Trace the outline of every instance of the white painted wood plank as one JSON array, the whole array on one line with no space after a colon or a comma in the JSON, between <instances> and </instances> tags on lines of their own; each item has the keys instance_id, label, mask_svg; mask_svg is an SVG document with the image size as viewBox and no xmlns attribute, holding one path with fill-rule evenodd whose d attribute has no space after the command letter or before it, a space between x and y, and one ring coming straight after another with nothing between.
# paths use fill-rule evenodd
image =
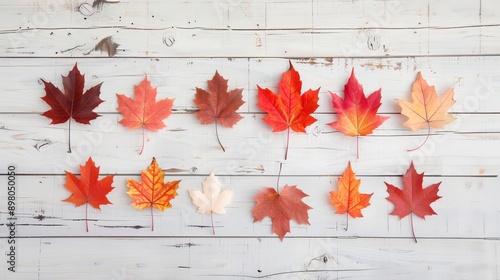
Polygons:
<instances>
[{"instance_id":1,"label":"white painted wood plank","mask_svg":"<svg viewBox=\"0 0 500 280\"><path fill-rule=\"evenodd\" d=\"M33 3L27 0L21 0L14 2L0 2L0 15L6 19L0 25L1 29L34 28L58 28L71 26L81 28L119 26L130 26L142 28L168 26L174 26L188 28L211 28L254 29L325 28L397 28L454 27L484 24L491 21L498 22L495 12L498 8L493 0L458 2L449 0L426 2L422 1L410 3L396 0L384 1L365 0L361 1L334 1L322 0L307 2L297 0L275 1L246 1L242 0L212 1L188 1L170 0L167 5L162 0L142 1L120 1L116 3L107 3L97 7L92 7L84 2L78 3L60 0L46 0Z\"/></svg>"},{"instance_id":2,"label":"white painted wood plank","mask_svg":"<svg viewBox=\"0 0 500 280\"><path fill-rule=\"evenodd\" d=\"M107 53L91 52L99 41L112 35L114 41L119 44L117 57L285 57L384 57L454 55L458 56L471 55L498 55L498 46L500 42L499 32L500 27L495 24L485 26L427 29L377 29L373 30L357 29L325 29L317 31L313 29L297 30L233 30L228 28L223 30L189 29L170 27L158 30L149 30L119 27L75 29L68 28L53 30L36 29L32 30L8 31L0 35L0 57L107 57ZM163 38L176 40L172 45ZM373 38L373 34L378 34Z\"/></svg>"},{"instance_id":3,"label":"white painted wood plank","mask_svg":"<svg viewBox=\"0 0 500 280\"><path fill-rule=\"evenodd\" d=\"M243 98L246 103L240 108L239 112L262 112L257 106L257 85L276 91L283 72L288 70L290 62L286 59L229 59L225 58L211 59L202 58L176 59L115 59L111 60L93 59L25 59L5 58L0 60L0 73L8 82L0 83L0 112L25 113L42 113L50 108L40 99L45 93L40 78L51 82L58 87L62 87L61 75L66 75L77 62L82 74L86 74L86 88L102 82L101 98L106 101L97 107L96 111L100 113L117 113L116 93L123 93L132 97L134 84L138 84L147 74L153 86L158 87L158 98L175 98L174 109L179 111L192 110L196 108L193 102L196 87L207 89L207 80L212 78L216 70L229 81L229 88L243 88ZM344 87L353 68L367 95L382 87L382 105L379 111L383 113L399 113L400 109L394 99L409 99L411 87L418 71L422 71L429 84L434 85L440 97L449 88L454 87L457 104L452 107L451 111L464 113L487 112L498 112L500 100L500 77L497 73L497 66L500 62L500 57L459 57L355 59L319 58L290 60L300 74L303 84L303 90L320 88L320 106L316 112L321 113L333 113L329 91L343 96Z\"/></svg>"},{"instance_id":4,"label":"white painted wood plank","mask_svg":"<svg viewBox=\"0 0 500 280\"><path fill-rule=\"evenodd\" d=\"M213 238L136 239L96 238L75 239L71 238L33 238L19 240L18 254L20 258L18 272L12 273L6 270L6 263L1 261L0 272L3 279L148 279L165 279L166 274L171 279L242 279L255 278L278 279L312 279L323 278L350 279L401 279L401 275L408 279L473 279L496 280L499 275L496 267L498 263L498 242L481 240L422 240L416 245L405 240L391 239L289 239L279 243L278 239L236 238L227 239Z\"/></svg>"},{"instance_id":5,"label":"white painted wood plank","mask_svg":"<svg viewBox=\"0 0 500 280\"><path fill-rule=\"evenodd\" d=\"M213 125L201 125L196 117L190 114L174 114L164 121L168 128L155 132L146 132L146 145L142 155L138 155L142 142L141 130L128 130L119 124L120 114L106 114L93 121L91 125L73 123L71 136L73 153L67 153L68 139L68 124L49 125L50 120L40 116L28 114L3 114L1 122L3 127L0 149L3 153L2 161L6 164L15 163L22 174L63 174L62 170L73 170L91 156L101 164L105 173L135 173L147 166L153 156L165 163L164 169L174 168L185 174L209 174L213 170L221 174L239 175L244 174L255 174L278 175L280 161L286 164L282 174L313 175L329 175L342 173L348 161L355 163L359 173L365 175L401 175L412 159L423 170L432 175L495 176L500 172L500 152L496 148L500 126L499 114L468 114L457 115L458 119L443 130L434 130L427 144L419 150L410 153L406 150L418 147L425 139L425 131L414 133L400 125L404 120L400 115L393 115L371 135L359 138L360 159L356 160L356 139L335 131L325 124L335 121L335 115L317 114L318 121L307 129L308 133L291 133L289 159L285 162L286 132L274 133L261 119L262 115L245 114L243 119L231 129L225 128L219 130L221 140L227 151L223 153L217 142Z\"/></svg>"},{"instance_id":6,"label":"white painted wood plank","mask_svg":"<svg viewBox=\"0 0 500 280\"><path fill-rule=\"evenodd\" d=\"M168 174L166 180L181 180L178 195L171 202L173 207L163 212L154 210L155 229L151 232L151 218L149 209L139 211L130 205L131 199L127 194L126 179L140 180L139 174L119 175L114 176L114 190L107 196L114 205L103 205L100 211L89 207L89 232L85 232L85 206L77 207L63 200L71 195L65 188L65 176L18 176L17 184L17 237L51 236L162 236L181 237L190 236L212 236L210 216L198 214L189 197L188 190L200 189L205 176L192 176ZM313 208L309 213L310 226L301 225L291 222L291 232L284 237L405 237L409 243L413 242L409 216L401 220L395 216L388 216L395 206L385 199L388 195L384 181L402 188L402 177L385 176L375 177L360 177L361 181L360 191L364 193L373 193L370 206L362 210L363 218L349 219L349 228L346 232L346 215L337 215L333 206L329 204L329 192L337 189L337 176L301 176L282 176L280 180L280 188L286 184L295 185L309 195L303 201ZM415 217L414 221L417 238L500 238L500 227L498 222L500 214L496 201L499 193L498 178L476 178L424 177L424 187L442 181L438 195L443 197L431 205L438 215L427 216L425 220ZM268 217L261 222L254 223L251 211L255 204L253 197L265 187L275 187L277 178L273 176L219 176L223 187L234 191L233 201L227 207L227 215L214 215L216 236L223 237L251 236L256 237L276 237L271 231L271 221ZM0 201L7 202L7 191L0 193ZM2 203L1 212L7 213L7 203ZM2 183L6 186L7 176L1 176ZM6 215L2 215L2 223L7 223ZM417 166L419 172L423 171Z\"/></svg>"}]
</instances>

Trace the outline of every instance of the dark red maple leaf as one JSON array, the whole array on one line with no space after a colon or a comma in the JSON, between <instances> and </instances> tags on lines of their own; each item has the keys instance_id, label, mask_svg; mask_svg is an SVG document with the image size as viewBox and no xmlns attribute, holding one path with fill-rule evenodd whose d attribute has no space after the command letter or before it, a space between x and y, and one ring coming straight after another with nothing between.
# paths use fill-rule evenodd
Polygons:
<instances>
[{"instance_id":1,"label":"dark red maple leaf","mask_svg":"<svg viewBox=\"0 0 500 280\"><path fill-rule=\"evenodd\" d=\"M63 201L74 203L77 206L86 205L86 215L85 219L86 223L86 230L88 233L88 207L89 203L93 207L100 210L100 205L111 204L111 203L106 196L114 187L112 187L113 179L113 175L107 176L101 180L98 180L99 172L100 168L96 166L91 157L90 156L84 167L80 165L80 179L70 172L66 171L66 182L65 187L73 194Z\"/></svg>"},{"instance_id":2,"label":"dark red maple leaf","mask_svg":"<svg viewBox=\"0 0 500 280\"><path fill-rule=\"evenodd\" d=\"M268 125L272 127L274 132L287 130L287 142L285 156L287 160L290 129L296 132L306 132L305 128L317 120L310 115L318 108L318 98L319 89L313 90L310 89L301 95L302 82L299 73L295 70L290 61L290 67L288 71L282 74L282 78L279 84L279 96L268 89L263 89L258 86L258 106L264 111L268 113L263 119Z\"/></svg>"},{"instance_id":3,"label":"dark red maple leaf","mask_svg":"<svg viewBox=\"0 0 500 280\"><path fill-rule=\"evenodd\" d=\"M64 123L69 120L68 129L68 152L71 153L71 140L70 136L71 128L71 119L83 124L90 124L90 121L96 119L99 115L92 111L100 104L104 101L99 98L101 83L83 92L85 79L78 69L76 63L67 76L62 76L64 93L50 82L42 81L44 83L46 95L41 98L52 108L41 115L52 119L51 124L55 124Z\"/></svg>"},{"instance_id":4,"label":"dark red maple leaf","mask_svg":"<svg viewBox=\"0 0 500 280\"><path fill-rule=\"evenodd\" d=\"M252 211L254 219L254 222L262 221L266 216L271 218L272 224L272 232L277 234L282 241L284 237L290 230L290 220L294 220L299 224L309 224L307 211L312 208L303 202L302 203L302 198L309 196L295 186L291 186L285 185L281 192L278 194L274 188L266 188L258 193L254 198L256 204Z\"/></svg>"},{"instance_id":5,"label":"dark red maple leaf","mask_svg":"<svg viewBox=\"0 0 500 280\"><path fill-rule=\"evenodd\" d=\"M213 79L208 81L208 92L200 88L196 88L196 93L194 103L201 109L194 114L201 122L203 124L210 124L215 122L215 129L218 142L224 152L225 149L221 143L218 133L218 123L225 127L231 128L235 124L242 119L242 116L235 111L245 103L242 99L242 93L243 89L234 89L228 92L228 80L226 80L216 71Z\"/></svg>"},{"instance_id":6,"label":"dark red maple leaf","mask_svg":"<svg viewBox=\"0 0 500 280\"><path fill-rule=\"evenodd\" d=\"M423 188L423 181L424 173L418 173L414 167L413 162L411 162L410 166L406 173L403 176L403 188L402 190L392 185L385 182L389 196L387 199L392 202L395 206L394 210L389 215L398 215L401 219L408 215L413 213L424 219L426 215L434 215L437 213L431 208L430 204L441 197L437 195L441 182L428 186L430 187ZM413 215L410 215L411 225L413 236L416 243L417 241L415 235L413 223Z\"/></svg>"}]
</instances>

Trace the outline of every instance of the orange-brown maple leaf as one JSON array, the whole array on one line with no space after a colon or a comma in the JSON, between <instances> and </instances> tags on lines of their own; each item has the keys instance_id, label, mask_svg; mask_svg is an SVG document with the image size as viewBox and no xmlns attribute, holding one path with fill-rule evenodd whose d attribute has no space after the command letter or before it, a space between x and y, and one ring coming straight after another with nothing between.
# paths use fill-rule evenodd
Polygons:
<instances>
[{"instance_id":1,"label":"orange-brown maple leaf","mask_svg":"<svg viewBox=\"0 0 500 280\"><path fill-rule=\"evenodd\" d=\"M153 208L163 211L168 208L172 207L170 202L177 194L177 190L179 186L180 180L164 183L164 178L165 174L158 165L154 157L151 163L146 170L141 171L141 183L134 180L127 180L127 186L129 190L127 193L132 199L131 205L140 210L150 207L152 230L154 230Z\"/></svg>"},{"instance_id":2,"label":"orange-brown maple leaf","mask_svg":"<svg viewBox=\"0 0 500 280\"><path fill-rule=\"evenodd\" d=\"M164 119L171 115L174 99L170 99L166 98L157 102L156 101L157 89L152 87L150 81L145 77L142 82L135 86L134 87L134 100L122 94L117 94L118 106L117 110L125 117L119 121L122 125L130 129L142 128L142 146L139 154L142 154L144 147L144 128L155 132L166 126L163 122Z\"/></svg>"},{"instance_id":3,"label":"orange-brown maple leaf","mask_svg":"<svg viewBox=\"0 0 500 280\"><path fill-rule=\"evenodd\" d=\"M278 194L274 188L266 188L258 193L254 198L256 204L252 211L254 219L254 222L262 221L265 217L270 217L272 222L272 232L278 235L282 241L284 237L290 230L290 220L294 220L299 224L309 224L307 211L312 208L303 202L302 199L307 196L309 196L295 186L291 186L285 185L281 192Z\"/></svg>"},{"instance_id":4,"label":"orange-brown maple leaf","mask_svg":"<svg viewBox=\"0 0 500 280\"><path fill-rule=\"evenodd\" d=\"M80 179L75 175L70 172L66 171L66 182L65 187L72 193L71 196L64 200L63 201L74 203L77 206L86 205L86 215L85 219L86 223L86 230L88 233L88 207L89 203L93 207L100 210L100 205L112 204L111 203L106 196L114 187L112 187L113 180L113 176L107 176L101 180L98 180L99 172L100 168L96 166L91 157L90 156L84 167L80 165Z\"/></svg>"},{"instance_id":5,"label":"orange-brown maple leaf","mask_svg":"<svg viewBox=\"0 0 500 280\"><path fill-rule=\"evenodd\" d=\"M390 215L398 215L401 219L408 215L413 213L424 219L426 215L434 215L437 213L431 208L430 204L441 197L437 195L441 182L429 186L423 189L423 181L424 173L418 173L414 167L413 162L411 162L410 166L406 173L403 176L403 188L402 190L392 185L385 182L389 196L386 198L396 206ZM413 236L416 243L417 241L415 235L413 223L413 215L410 215L411 225Z\"/></svg>"},{"instance_id":6,"label":"orange-brown maple leaf","mask_svg":"<svg viewBox=\"0 0 500 280\"><path fill-rule=\"evenodd\" d=\"M50 82L43 81L46 95L41 98L52 108L41 115L51 119L51 124L55 124L64 123L69 120L68 125L68 152L71 153L71 119L83 124L90 124L90 121L96 119L99 115L92 111L104 101L99 98L101 83L83 92L84 88L85 78L78 70L76 63L67 76L62 76L64 93Z\"/></svg>"},{"instance_id":7,"label":"orange-brown maple leaf","mask_svg":"<svg viewBox=\"0 0 500 280\"><path fill-rule=\"evenodd\" d=\"M264 111L268 113L263 119L267 124L273 128L273 132L277 132L287 130L287 142L285 156L285 161L287 158L290 129L296 132L306 132L305 128L317 120L310 115L318 108L318 98L319 89L313 90L310 89L301 95L302 82L298 73L290 62L290 67L288 71L282 74L282 78L279 84L279 96L268 89L263 89L257 85L258 89L258 106Z\"/></svg>"},{"instance_id":8,"label":"orange-brown maple leaf","mask_svg":"<svg viewBox=\"0 0 500 280\"><path fill-rule=\"evenodd\" d=\"M426 81L422 76L421 72L418 72L417 77L412 86L411 94L412 102L400 99L396 99L401 108L401 114L407 117L409 119L403 123L404 126L409 127L412 131L416 131L425 127L427 127L427 135L423 143L416 148L408 151L415 151L424 145L430 136L430 128L442 128L456 119L456 118L447 112L455 104L454 95L454 90L451 88L447 90L443 97L438 97L434 86L429 86Z\"/></svg>"},{"instance_id":9,"label":"orange-brown maple leaf","mask_svg":"<svg viewBox=\"0 0 500 280\"><path fill-rule=\"evenodd\" d=\"M330 92L334 109L338 115L338 120L335 122L327 124L335 129L342 132L346 135L351 136L356 136L356 155L359 159L359 149L358 140L359 136L364 136L373 133L373 130L380 126L387 118L376 114L381 104L381 89L374 92L366 98L362 86L355 77L353 68L349 79L344 88L344 99L334 93Z\"/></svg>"},{"instance_id":10,"label":"orange-brown maple leaf","mask_svg":"<svg viewBox=\"0 0 500 280\"><path fill-rule=\"evenodd\" d=\"M348 166L342 176L338 178L338 190L329 192L330 196L330 202L336 209L336 214L343 214L345 213L349 215L353 218L359 217L363 217L361 210L365 208L370 205L370 199L373 194L363 194L359 192L359 188L361 180L357 179L349 161ZM347 218L347 224L345 230L349 229L348 228L348 215Z\"/></svg>"},{"instance_id":11,"label":"orange-brown maple leaf","mask_svg":"<svg viewBox=\"0 0 500 280\"><path fill-rule=\"evenodd\" d=\"M230 128L235 124L242 119L242 116L235 111L245 103L242 99L242 93L243 89L234 89L228 92L228 80L226 80L216 71L214 77L208 81L208 92L200 88L196 88L196 92L194 102L200 110L194 114L200 120L202 124L210 124L215 122L215 128L217 139L224 152L226 150L221 143L218 133L218 124L220 123L222 126Z\"/></svg>"}]
</instances>

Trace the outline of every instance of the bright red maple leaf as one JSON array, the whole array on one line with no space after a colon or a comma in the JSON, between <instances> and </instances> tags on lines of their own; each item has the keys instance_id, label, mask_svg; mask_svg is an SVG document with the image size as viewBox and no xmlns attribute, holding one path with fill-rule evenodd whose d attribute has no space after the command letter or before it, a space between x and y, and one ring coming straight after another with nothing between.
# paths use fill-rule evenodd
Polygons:
<instances>
[{"instance_id":1,"label":"bright red maple leaf","mask_svg":"<svg viewBox=\"0 0 500 280\"><path fill-rule=\"evenodd\" d=\"M268 89L263 89L257 85L258 89L258 106L264 111L268 113L263 119L267 124L273 128L273 132L277 132L287 130L287 142L285 156L287 160L290 129L296 132L306 132L305 128L317 120L310 115L318 108L318 98L319 89L313 90L310 89L301 95L302 82L299 73L295 70L290 61L290 67L288 71L282 74L282 78L279 84L279 96Z\"/></svg>"},{"instance_id":2,"label":"bright red maple leaf","mask_svg":"<svg viewBox=\"0 0 500 280\"><path fill-rule=\"evenodd\" d=\"M426 215L434 215L437 213L431 208L430 204L441 197L437 195L441 182L429 186L423 189L423 181L424 173L418 173L414 167L413 162L411 162L410 166L406 173L403 176L403 188L402 190L392 185L385 182L389 196L386 198L395 205L395 209L389 215L398 215L401 219L408 215L413 213L424 219ZM413 223L413 215L410 215L411 225L413 236L416 243L417 241L415 235Z\"/></svg>"},{"instance_id":3,"label":"bright red maple leaf","mask_svg":"<svg viewBox=\"0 0 500 280\"><path fill-rule=\"evenodd\" d=\"M267 216L271 218L272 224L272 232L277 234L282 241L284 237L290 230L290 220L294 220L299 224L309 224L307 211L312 208L303 202L302 203L302 198L309 196L295 186L291 186L285 185L281 192L278 194L274 188L266 188L258 193L254 198L256 204L252 211L254 219L254 222L261 221Z\"/></svg>"},{"instance_id":4,"label":"bright red maple leaf","mask_svg":"<svg viewBox=\"0 0 500 280\"><path fill-rule=\"evenodd\" d=\"M134 100L122 94L117 94L118 106L117 110L125 117L119 121L122 125L130 129L142 128L142 146L139 154L143 153L145 139L144 128L155 132L166 126L163 122L164 119L171 115L174 99L170 99L166 98L157 102L156 101L157 89L152 87L147 75L139 85L134 86Z\"/></svg>"},{"instance_id":5,"label":"bright red maple leaf","mask_svg":"<svg viewBox=\"0 0 500 280\"><path fill-rule=\"evenodd\" d=\"M344 88L344 99L334 93L330 92L334 109L338 115L338 119L336 122L330 123L328 125L348 136L356 136L356 157L359 158L359 147L358 142L359 136L363 136L374 133L372 131L382 124L387 118L376 114L381 104L381 89L374 92L366 98L362 86L355 77L353 68L349 79Z\"/></svg>"},{"instance_id":6,"label":"bright red maple leaf","mask_svg":"<svg viewBox=\"0 0 500 280\"><path fill-rule=\"evenodd\" d=\"M91 157L90 156L84 167L80 165L80 179L70 172L66 171L66 182L65 187L72 193L71 196L64 200L63 201L74 203L77 206L86 205L86 215L85 219L87 233L88 231L88 207L89 203L93 207L100 210L100 205L112 204L111 203L106 196L114 187L112 187L113 179L113 175L107 176L101 180L98 180L99 172L100 168L96 166Z\"/></svg>"},{"instance_id":7,"label":"bright red maple leaf","mask_svg":"<svg viewBox=\"0 0 500 280\"><path fill-rule=\"evenodd\" d=\"M208 92L200 88L196 88L196 92L194 102L200 110L194 114L200 120L202 124L210 124L215 122L215 128L217 139L224 152L226 150L221 143L218 133L218 123L225 127L231 128L235 124L242 119L242 116L235 111L245 103L242 99L242 93L243 89L234 89L228 92L228 80L226 80L216 71L213 79L208 81Z\"/></svg>"},{"instance_id":8,"label":"bright red maple leaf","mask_svg":"<svg viewBox=\"0 0 500 280\"><path fill-rule=\"evenodd\" d=\"M104 101L99 98L101 83L83 92L85 80L84 75L80 74L76 63L67 76L62 76L64 93L50 82L42 81L44 83L46 95L41 98L52 108L41 115L51 119L51 124L55 124L64 123L69 120L68 128L68 152L71 153L71 119L83 124L90 124L90 121L96 119L99 115L92 111L100 104Z\"/></svg>"}]
</instances>

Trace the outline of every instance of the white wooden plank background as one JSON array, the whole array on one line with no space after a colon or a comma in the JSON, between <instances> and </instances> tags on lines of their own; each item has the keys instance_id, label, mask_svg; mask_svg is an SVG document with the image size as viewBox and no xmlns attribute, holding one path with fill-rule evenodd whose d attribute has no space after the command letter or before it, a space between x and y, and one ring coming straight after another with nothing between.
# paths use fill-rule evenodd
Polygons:
<instances>
[{"instance_id":1,"label":"white wooden plank background","mask_svg":"<svg viewBox=\"0 0 500 280\"><path fill-rule=\"evenodd\" d=\"M54 0L0 2L0 169L0 186L7 186L7 166L12 163L17 169L17 273L7 271L7 190L0 191L0 248L0 279L402 279L500 279L500 208L496 200L500 194L500 153L497 147L500 130L500 16L500 5L494 0L454 1L375 1L280 0L122 1L92 7L92 1ZM256 85L275 89L290 60L301 75L304 89L320 87L320 106L314 115L319 120L303 134L292 133L288 161L283 161L286 133L274 133L261 119L263 115L256 103ZM95 110L102 115L89 126L74 124L72 128L73 153L67 154L67 124L53 125L40 114L50 108L40 99L44 94L41 78L60 86L61 80L76 62L86 77L86 87L103 82L101 97L106 101ZM336 119L328 91L341 93L353 67L367 94L382 87L381 114L390 117L374 134L360 139L360 159L356 160L354 138L344 136L326 125ZM409 98L409 91L418 71L441 93L453 86L457 103L451 110L458 119L443 130L433 130L428 144L415 153L405 152L423 141L426 132L413 133L400 125L405 120L400 114L395 98ZM292 232L281 242L271 231L270 219L254 224L251 214L253 196L265 186L275 186L280 162L284 165L280 183L298 186L308 194L310 226L291 224ZM158 89L158 98L175 98L173 115L164 121L168 127L156 133L148 132L145 153L138 155L141 143L140 131L129 131L118 124L116 93L132 94L132 88L146 75ZM216 70L228 80L230 88L243 88L244 105L238 110L245 118L232 129L219 130L227 153L218 147L213 126L201 126L193 114L195 87L204 87ZM414 220L419 243L413 244L409 220L387 215L394 207L387 200L384 181L401 186L401 177L413 159L419 172L425 171L424 186L442 181L439 194L443 197L431 205L439 215ZM155 232L151 231L149 211L138 211L130 205L125 179L138 177L154 155L170 180L182 180L171 210L155 212ZM108 195L113 204L89 210L89 233L85 232L85 208L62 202L69 194L64 187L64 169L75 173L90 155L101 168L102 173L115 175L114 190ZM350 160L361 181L361 192L374 193L371 206L363 210L364 219L350 219L347 232L345 215L335 215L327 195ZM215 236L211 233L209 216L197 214L188 196L188 189L200 189L202 180L214 170L225 187L235 190L227 215L215 215ZM94 49L97 42L109 36L120 45L114 58Z\"/></svg>"}]
</instances>

